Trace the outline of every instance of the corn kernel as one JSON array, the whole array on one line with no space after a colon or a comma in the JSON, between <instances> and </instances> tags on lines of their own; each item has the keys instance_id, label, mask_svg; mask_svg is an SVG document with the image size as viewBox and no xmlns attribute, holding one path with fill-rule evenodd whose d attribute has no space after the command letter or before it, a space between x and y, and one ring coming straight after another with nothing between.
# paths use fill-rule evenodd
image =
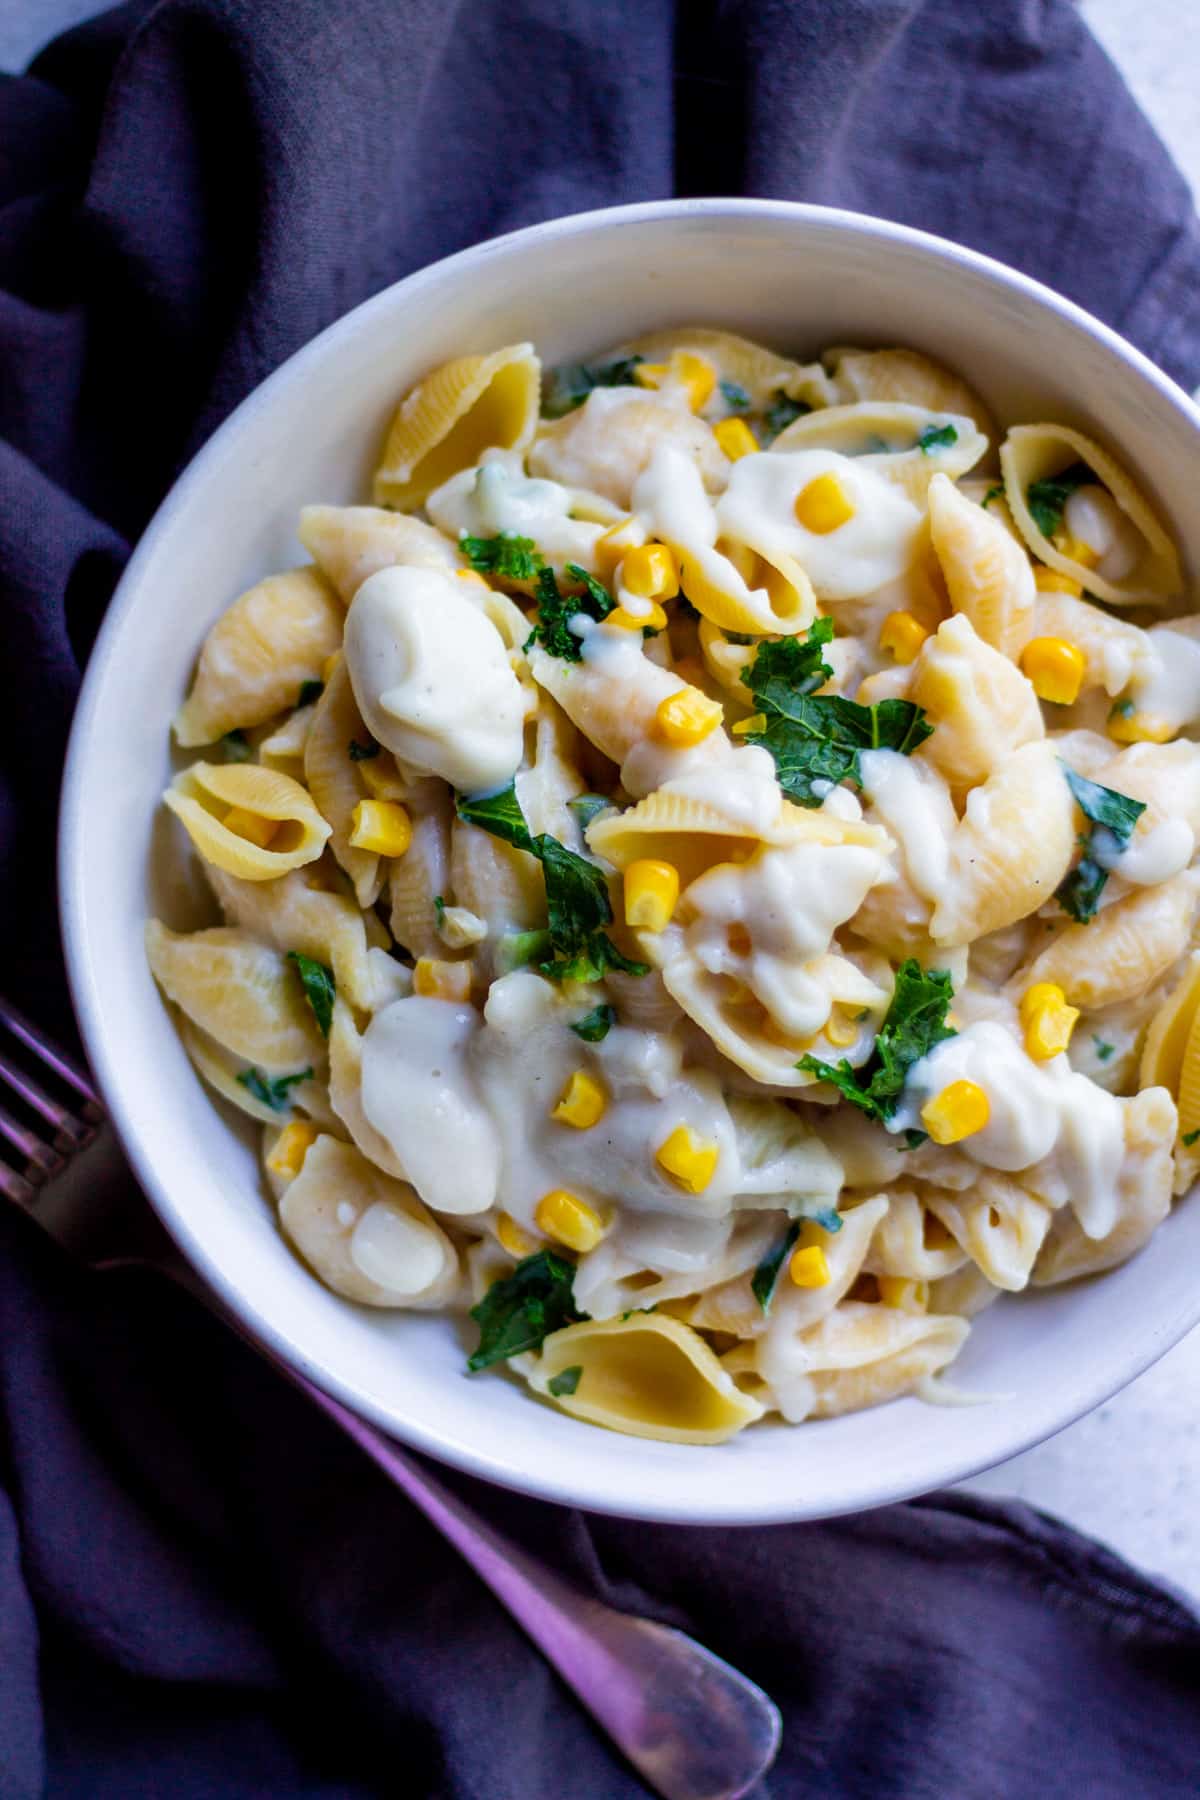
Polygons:
<instances>
[{"instance_id":1,"label":"corn kernel","mask_svg":"<svg viewBox=\"0 0 1200 1800\"><path fill-rule=\"evenodd\" d=\"M1026 1052L1035 1061L1045 1061L1067 1050L1073 1029L1080 1015L1079 1010L1068 1004L1063 989L1056 984L1043 982L1032 985L1022 997L1019 1008Z\"/></svg>"},{"instance_id":2,"label":"corn kernel","mask_svg":"<svg viewBox=\"0 0 1200 1800\"><path fill-rule=\"evenodd\" d=\"M592 549L598 571L603 578L610 578L626 554L645 541L645 529L635 515L627 515L608 527L597 539Z\"/></svg>"},{"instance_id":3,"label":"corn kernel","mask_svg":"<svg viewBox=\"0 0 1200 1800\"><path fill-rule=\"evenodd\" d=\"M405 808L398 803L385 800L365 799L356 804L352 814L350 844L354 848L389 857L402 856L409 848L412 838L411 820Z\"/></svg>"},{"instance_id":4,"label":"corn kernel","mask_svg":"<svg viewBox=\"0 0 1200 1800\"><path fill-rule=\"evenodd\" d=\"M836 474L826 472L808 482L798 495L794 504L795 517L803 527L814 534L823 535L833 532L854 516L855 508Z\"/></svg>"},{"instance_id":5,"label":"corn kernel","mask_svg":"<svg viewBox=\"0 0 1200 1800\"><path fill-rule=\"evenodd\" d=\"M605 1235L605 1225L597 1212L585 1201L566 1190L554 1190L541 1197L534 1214L538 1227L547 1236L582 1254L594 1249Z\"/></svg>"},{"instance_id":6,"label":"corn kernel","mask_svg":"<svg viewBox=\"0 0 1200 1800\"><path fill-rule=\"evenodd\" d=\"M472 964L469 959L455 961L420 957L414 966L413 990L416 995L460 1002L469 1000L472 977Z\"/></svg>"},{"instance_id":7,"label":"corn kernel","mask_svg":"<svg viewBox=\"0 0 1200 1800\"><path fill-rule=\"evenodd\" d=\"M511 1256L520 1259L532 1254L537 1247L537 1242L509 1213L501 1211L496 1218L496 1236L502 1248Z\"/></svg>"},{"instance_id":8,"label":"corn kernel","mask_svg":"<svg viewBox=\"0 0 1200 1800\"><path fill-rule=\"evenodd\" d=\"M767 725L766 715L761 712L757 712L733 724L731 728L733 735L742 736L764 732Z\"/></svg>"},{"instance_id":9,"label":"corn kernel","mask_svg":"<svg viewBox=\"0 0 1200 1800\"><path fill-rule=\"evenodd\" d=\"M620 605L612 609L605 617L603 623L607 626L639 633L646 629L661 630L665 628L667 619L665 611L657 602L651 601L644 612L634 612Z\"/></svg>"},{"instance_id":10,"label":"corn kernel","mask_svg":"<svg viewBox=\"0 0 1200 1800\"><path fill-rule=\"evenodd\" d=\"M834 1004L822 1032L828 1043L835 1047L842 1048L848 1047L856 1042L858 1035L858 1024L850 1014L840 1004Z\"/></svg>"},{"instance_id":11,"label":"corn kernel","mask_svg":"<svg viewBox=\"0 0 1200 1800\"><path fill-rule=\"evenodd\" d=\"M813 1289L828 1285L831 1279L831 1273L824 1249L818 1245L798 1247L792 1254L788 1267L790 1279L798 1288Z\"/></svg>"},{"instance_id":12,"label":"corn kernel","mask_svg":"<svg viewBox=\"0 0 1200 1800\"><path fill-rule=\"evenodd\" d=\"M1063 638L1047 636L1031 639L1020 653L1020 665L1040 699L1054 704L1071 705L1078 698L1086 667L1086 657L1077 646Z\"/></svg>"},{"instance_id":13,"label":"corn kernel","mask_svg":"<svg viewBox=\"0 0 1200 1800\"><path fill-rule=\"evenodd\" d=\"M929 1308L929 1285L927 1281L882 1275L876 1278L881 1302L887 1306L910 1313L925 1313Z\"/></svg>"},{"instance_id":14,"label":"corn kernel","mask_svg":"<svg viewBox=\"0 0 1200 1800\"><path fill-rule=\"evenodd\" d=\"M693 411L700 411L711 397L717 378L716 368L707 358L688 351L678 351L671 358L671 373L686 386L690 405Z\"/></svg>"},{"instance_id":15,"label":"corn kernel","mask_svg":"<svg viewBox=\"0 0 1200 1800\"><path fill-rule=\"evenodd\" d=\"M266 1161L267 1171L284 1180L290 1180L299 1174L308 1150L316 1140L318 1133L314 1126L304 1121L296 1120L284 1127Z\"/></svg>"},{"instance_id":16,"label":"corn kernel","mask_svg":"<svg viewBox=\"0 0 1200 1800\"><path fill-rule=\"evenodd\" d=\"M558 1102L552 1111L551 1117L578 1130L589 1129L597 1124L607 1110L607 1097L602 1084L586 1071L576 1070L571 1076Z\"/></svg>"},{"instance_id":17,"label":"corn kernel","mask_svg":"<svg viewBox=\"0 0 1200 1800\"><path fill-rule=\"evenodd\" d=\"M232 806L226 812L222 822L229 831L261 848L267 848L278 832L281 821L270 819L242 807Z\"/></svg>"},{"instance_id":18,"label":"corn kernel","mask_svg":"<svg viewBox=\"0 0 1200 1800\"><path fill-rule=\"evenodd\" d=\"M1034 571L1035 588L1041 592L1060 592L1079 597L1083 591L1082 585L1076 578L1044 565L1037 565Z\"/></svg>"},{"instance_id":19,"label":"corn kernel","mask_svg":"<svg viewBox=\"0 0 1200 1800\"><path fill-rule=\"evenodd\" d=\"M1060 554L1086 568L1093 568L1099 560L1099 554L1085 541L1066 533L1053 535L1051 541Z\"/></svg>"},{"instance_id":20,"label":"corn kernel","mask_svg":"<svg viewBox=\"0 0 1200 1800\"><path fill-rule=\"evenodd\" d=\"M1117 742L1130 744L1139 742L1166 743L1173 735L1172 727L1167 723L1150 715L1133 712L1126 714L1114 709L1107 721L1107 733Z\"/></svg>"},{"instance_id":21,"label":"corn kernel","mask_svg":"<svg viewBox=\"0 0 1200 1800\"><path fill-rule=\"evenodd\" d=\"M648 599L670 599L679 593L678 567L673 553L668 545L654 542L630 549L625 556L621 572L621 585L633 596Z\"/></svg>"},{"instance_id":22,"label":"corn kernel","mask_svg":"<svg viewBox=\"0 0 1200 1800\"><path fill-rule=\"evenodd\" d=\"M668 744L683 748L695 746L707 738L723 719L723 705L692 687L685 687L660 701L655 714L655 735Z\"/></svg>"},{"instance_id":23,"label":"corn kernel","mask_svg":"<svg viewBox=\"0 0 1200 1800\"><path fill-rule=\"evenodd\" d=\"M489 584L481 573L472 568L462 568L455 571L456 577L466 582L479 585L485 588L489 588Z\"/></svg>"},{"instance_id":24,"label":"corn kernel","mask_svg":"<svg viewBox=\"0 0 1200 1800\"><path fill-rule=\"evenodd\" d=\"M939 1146L955 1143L983 1129L990 1119L990 1104L987 1094L979 1085L965 1078L951 1083L928 1101L921 1110L921 1121L931 1137Z\"/></svg>"},{"instance_id":25,"label":"corn kernel","mask_svg":"<svg viewBox=\"0 0 1200 1800\"><path fill-rule=\"evenodd\" d=\"M718 445L729 461L734 462L749 454L755 453L759 447L752 431L743 418L731 417L718 422L713 429Z\"/></svg>"},{"instance_id":26,"label":"corn kernel","mask_svg":"<svg viewBox=\"0 0 1200 1800\"><path fill-rule=\"evenodd\" d=\"M909 664L914 661L922 646L930 636L928 629L910 612L901 610L889 613L883 622L879 635L879 648L900 664Z\"/></svg>"},{"instance_id":27,"label":"corn kernel","mask_svg":"<svg viewBox=\"0 0 1200 1800\"><path fill-rule=\"evenodd\" d=\"M719 1158L719 1146L714 1142L699 1138L688 1125L679 1125L659 1147L655 1154L656 1162L678 1185L691 1194L700 1194L711 1184Z\"/></svg>"},{"instance_id":28,"label":"corn kernel","mask_svg":"<svg viewBox=\"0 0 1200 1800\"><path fill-rule=\"evenodd\" d=\"M624 874L624 903L626 923L634 928L661 932L670 921L679 897L679 876L674 866L666 862L652 859L642 859L630 864Z\"/></svg>"}]
</instances>

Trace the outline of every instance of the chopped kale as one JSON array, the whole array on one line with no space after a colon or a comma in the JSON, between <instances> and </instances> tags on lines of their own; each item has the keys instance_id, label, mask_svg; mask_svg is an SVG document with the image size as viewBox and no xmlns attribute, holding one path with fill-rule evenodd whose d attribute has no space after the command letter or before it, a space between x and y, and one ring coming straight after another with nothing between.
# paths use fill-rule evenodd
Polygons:
<instances>
[{"instance_id":1,"label":"chopped kale","mask_svg":"<svg viewBox=\"0 0 1200 1800\"><path fill-rule=\"evenodd\" d=\"M1071 496L1079 487L1096 482L1096 476L1085 463L1079 460L1053 477L1031 483L1028 488L1026 498L1029 511L1040 533L1049 540L1061 526L1065 505Z\"/></svg>"},{"instance_id":2,"label":"chopped kale","mask_svg":"<svg viewBox=\"0 0 1200 1800\"><path fill-rule=\"evenodd\" d=\"M603 1041L616 1021L616 1011L610 1004L600 1004L569 1025L569 1029L583 1041L591 1043Z\"/></svg>"},{"instance_id":3,"label":"chopped kale","mask_svg":"<svg viewBox=\"0 0 1200 1800\"><path fill-rule=\"evenodd\" d=\"M550 418L559 418L583 404L593 388L635 385L634 369L644 360L639 354L603 364L573 363L549 371L544 385L542 403L543 415Z\"/></svg>"},{"instance_id":4,"label":"chopped kale","mask_svg":"<svg viewBox=\"0 0 1200 1800\"><path fill-rule=\"evenodd\" d=\"M281 1113L290 1110L289 1090L294 1086L312 1077L313 1071L311 1066L292 1074L273 1078L252 1066L238 1072L235 1079L256 1099L273 1111Z\"/></svg>"},{"instance_id":5,"label":"chopped kale","mask_svg":"<svg viewBox=\"0 0 1200 1800\"><path fill-rule=\"evenodd\" d=\"M947 971L925 971L915 959L909 958L897 968L893 996L870 1057L864 1065L856 1069L844 1059L834 1066L807 1053L796 1066L833 1084L845 1098L876 1120L886 1121L895 1113L909 1070L940 1042L957 1034L945 1022L953 996L951 977Z\"/></svg>"},{"instance_id":6,"label":"chopped kale","mask_svg":"<svg viewBox=\"0 0 1200 1800\"><path fill-rule=\"evenodd\" d=\"M719 383L720 391L731 411L743 411L749 409L751 402L750 395L744 387L732 380L722 379Z\"/></svg>"},{"instance_id":7,"label":"chopped kale","mask_svg":"<svg viewBox=\"0 0 1200 1800\"><path fill-rule=\"evenodd\" d=\"M1078 922L1085 923L1095 916L1110 870L1108 865L1127 847L1138 819L1145 810L1145 804L1079 775L1065 764L1061 765L1073 797L1089 822L1089 831L1079 840L1083 854L1056 891L1056 897L1064 911Z\"/></svg>"},{"instance_id":8,"label":"chopped kale","mask_svg":"<svg viewBox=\"0 0 1200 1800\"><path fill-rule=\"evenodd\" d=\"M917 447L926 455L939 448L951 446L957 442L958 434L954 426L948 423L940 427L930 425L918 436Z\"/></svg>"},{"instance_id":9,"label":"chopped kale","mask_svg":"<svg viewBox=\"0 0 1200 1800\"><path fill-rule=\"evenodd\" d=\"M228 763L244 763L253 759L254 751L243 730L237 729L227 732L221 739L223 760Z\"/></svg>"},{"instance_id":10,"label":"chopped kale","mask_svg":"<svg viewBox=\"0 0 1200 1800\"><path fill-rule=\"evenodd\" d=\"M331 1027L336 986L332 971L324 964L298 951L289 951L286 959L295 965L307 999L323 1036L328 1037Z\"/></svg>"},{"instance_id":11,"label":"chopped kale","mask_svg":"<svg viewBox=\"0 0 1200 1800\"><path fill-rule=\"evenodd\" d=\"M463 533L458 544L475 571L515 581L532 580L546 566L532 539L505 532L489 538L476 537Z\"/></svg>"},{"instance_id":12,"label":"chopped kale","mask_svg":"<svg viewBox=\"0 0 1200 1800\"><path fill-rule=\"evenodd\" d=\"M574 1266L548 1250L542 1250L518 1263L510 1275L493 1284L469 1314L480 1328L480 1343L467 1361L472 1373L525 1351L540 1349L545 1336L584 1317L574 1306L572 1287Z\"/></svg>"},{"instance_id":13,"label":"chopped kale","mask_svg":"<svg viewBox=\"0 0 1200 1800\"><path fill-rule=\"evenodd\" d=\"M581 1365L574 1365L564 1369L548 1381L547 1389L550 1394L556 1397L573 1395L577 1390L583 1370Z\"/></svg>"}]
</instances>

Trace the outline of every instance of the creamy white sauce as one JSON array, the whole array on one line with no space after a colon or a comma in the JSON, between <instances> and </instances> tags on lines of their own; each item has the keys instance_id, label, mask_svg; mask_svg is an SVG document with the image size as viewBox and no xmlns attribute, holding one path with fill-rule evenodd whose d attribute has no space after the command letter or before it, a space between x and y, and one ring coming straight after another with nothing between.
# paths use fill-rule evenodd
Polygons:
<instances>
[{"instance_id":1,"label":"creamy white sauce","mask_svg":"<svg viewBox=\"0 0 1200 1800\"><path fill-rule=\"evenodd\" d=\"M361 585L346 616L345 658L357 705L372 736L413 768L437 775L469 794L501 787L512 777L522 758L525 698L497 629L470 598L471 588L451 574L428 568L401 566L381 570Z\"/></svg>"},{"instance_id":2,"label":"creamy white sauce","mask_svg":"<svg viewBox=\"0 0 1200 1800\"><path fill-rule=\"evenodd\" d=\"M1200 719L1200 641L1168 625L1154 626L1147 633L1150 655L1135 671L1130 692L1136 711L1163 723L1174 732Z\"/></svg>"},{"instance_id":3,"label":"creamy white sauce","mask_svg":"<svg viewBox=\"0 0 1200 1800\"><path fill-rule=\"evenodd\" d=\"M863 752L860 758L863 786L879 816L897 838L912 888L926 899L937 903L943 892L949 875L949 838L958 823L947 787L933 769L895 751L882 749Z\"/></svg>"},{"instance_id":4,"label":"creamy white sauce","mask_svg":"<svg viewBox=\"0 0 1200 1800\"><path fill-rule=\"evenodd\" d=\"M1100 485L1089 483L1074 491L1068 498L1064 507L1064 525L1068 533L1089 546L1098 558L1094 566L1101 578L1113 583L1121 582L1131 574L1143 554L1144 541L1140 533L1107 490Z\"/></svg>"},{"instance_id":5,"label":"creamy white sauce","mask_svg":"<svg viewBox=\"0 0 1200 1800\"><path fill-rule=\"evenodd\" d=\"M593 572L596 539L608 528L605 522L572 517L579 505L579 495L559 482L524 475L520 452L485 451L479 465L456 474L426 499L426 510L432 522L456 541L462 534L485 537L507 534L531 538L544 558L560 569L571 560ZM616 508L604 507L616 518Z\"/></svg>"},{"instance_id":6,"label":"creamy white sauce","mask_svg":"<svg viewBox=\"0 0 1200 1800\"><path fill-rule=\"evenodd\" d=\"M915 559L921 514L902 490L872 468L833 451L816 449L784 453L766 452L743 457L733 467L728 486L715 507L719 532L767 555L786 554L798 561L810 578L819 597L831 600L860 598L905 574ZM813 533L800 524L795 511L797 496L816 476L835 473L855 509L850 520L829 533Z\"/></svg>"},{"instance_id":7,"label":"creamy white sauce","mask_svg":"<svg viewBox=\"0 0 1200 1800\"><path fill-rule=\"evenodd\" d=\"M399 1298L415 1298L435 1286L445 1274L448 1262L447 1248L442 1239L417 1218L387 1202L377 1202L368 1207L352 1230L348 1246L349 1256L361 1274Z\"/></svg>"},{"instance_id":8,"label":"creamy white sauce","mask_svg":"<svg viewBox=\"0 0 1200 1800\"><path fill-rule=\"evenodd\" d=\"M1100 866L1119 875L1125 881L1136 886L1156 885L1171 878L1187 867L1195 851L1195 835L1185 819L1170 817L1151 825L1146 831L1136 830L1124 850L1106 828L1094 827L1091 836L1091 855Z\"/></svg>"},{"instance_id":9,"label":"creamy white sauce","mask_svg":"<svg viewBox=\"0 0 1200 1800\"><path fill-rule=\"evenodd\" d=\"M487 1210L495 1201L500 1172L499 1148L494 1127L476 1086L468 1055L481 1027L474 1008L424 996L410 996L393 1003L373 1018L363 1038L361 1092L363 1110L369 1123L387 1140L420 1198L435 1212L470 1215Z\"/></svg>"},{"instance_id":10,"label":"creamy white sauce","mask_svg":"<svg viewBox=\"0 0 1200 1800\"><path fill-rule=\"evenodd\" d=\"M902 1104L888 1129L921 1129L920 1107L952 1082L969 1079L987 1093L991 1112L987 1126L960 1142L955 1149L982 1166L1014 1173L1037 1169L1029 1185L1052 1206L1071 1205L1084 1233L1096 1239L1105 1236L1118 1221L1118 1187L1124 1154L1124 1115L1120 1101L1071 1068L1064 1054L1043 1062L1034 1062L1004 1025L982 1020L937 1046L910 1071Z\"/></svg>"}]
</instances>

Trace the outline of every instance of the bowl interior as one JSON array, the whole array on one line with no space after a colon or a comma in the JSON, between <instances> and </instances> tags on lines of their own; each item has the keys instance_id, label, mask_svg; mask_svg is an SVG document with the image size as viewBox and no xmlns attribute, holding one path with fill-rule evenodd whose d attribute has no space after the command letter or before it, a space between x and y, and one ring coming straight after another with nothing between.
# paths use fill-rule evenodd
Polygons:
<instances>
[{"instance_id":1,"label":"bowl interior","mask_svg":"<svg viewBox=\"0 0 1200 1800\"><path fill-rule=\"evenodd\" d=\"M157 805L170 771L168 728L204 634L230 599L259 576L304 559L293 528L303 503L362 501L383 431L399 393L432 364L461 352L531 338L548 363L601 350L636 331L677 322L723 324L805 357L838 342L911 344L961 369L1007 423L1052 415L1098 433L1141 476L1174 527L1191 569L1200 568L1200 516L1188 503L1200 432L1186 399L1132 350L1045 290L939 241L850 215L773 203L661 203L560 222L471 250L388 290L325 333L267 381L213 438L168 498L131 563L92 658L73 736L64 800L61 884L70 973L89 1052L139 1176L181 1246L254 1333L316 1381L404 1439L462 1467L520 1489L606 1511L684 1521L733 1522L823 1516L922 1492L1013 1454L1097 1404L1168 1348L1200 1317L1200 1205L1185 1203L1135 1261L1097 1282L1004 1300L978 1321L953 1374L957 1385L995 1398L972 1408L926 1406L912 1399L800 1429L767 1423L718 1448L688 1448L626 1438L589 1428L536 1401L515 1381L464 1375L464 1331L446 1318L373 1314L329 1295L285 1248L259 1183L249 1124L218 1108L192 1072L145 966L141 926L151 911L175 925L196 922L196 881Z\"/></svg>"}]
</instances>

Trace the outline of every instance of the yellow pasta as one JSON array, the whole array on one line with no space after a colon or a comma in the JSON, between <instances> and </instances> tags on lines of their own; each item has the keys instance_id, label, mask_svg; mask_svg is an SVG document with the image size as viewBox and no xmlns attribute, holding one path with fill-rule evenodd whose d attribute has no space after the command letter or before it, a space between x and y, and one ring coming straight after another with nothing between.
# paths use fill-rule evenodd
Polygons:
<instances>
[{"instance_id":1,"label":"yellow pasta","mask_svg":"<svg viewBox=\"0 0 1200 1800\"><path fill-rule=\"evenodd\" d=\"M330 828L305 788L285 774L249 763L221 765L199 762L181 771L164 794L164 803L178 817L204 860L223 872L250 881L269 881L318 859L330 835Z\"/></svg>"},{"instance_id":2,"label":"yellow pasta","mask_svg":"<svg viewBox=\"0 0 1200 1800\"><path fill-rule=\"evenodd\" d=\"M476 463L485 448L525 449L536 428L540 387L540 364L530 345L521 343L489 354L459 357L432 371L405 396L393 419L374 481L375 503L412 508L455 473Z\"/></svg>"}]
</instances>

